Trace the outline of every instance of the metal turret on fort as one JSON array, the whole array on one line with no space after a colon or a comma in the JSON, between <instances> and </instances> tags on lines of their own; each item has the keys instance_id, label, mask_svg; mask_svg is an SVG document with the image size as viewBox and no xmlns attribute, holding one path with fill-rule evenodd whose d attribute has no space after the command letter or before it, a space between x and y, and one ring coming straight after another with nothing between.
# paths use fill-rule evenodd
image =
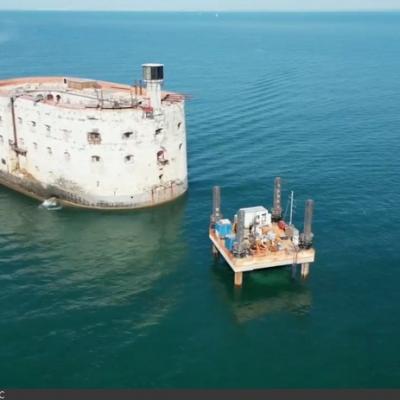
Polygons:
<instances>
[{"instance_id":1,"label":"metal turret on fort","mask_svg":"<svg viewBox=\"0 0 400 400\"><path fill-rule=\"evenodd\" d=\"M159 110L161 106L161 88L164 81L164 64L149 63L142 65L143 75L143 80L145 83L148 96L150 99L150 104L155 110Z\"/></svg>"}]
</instances>

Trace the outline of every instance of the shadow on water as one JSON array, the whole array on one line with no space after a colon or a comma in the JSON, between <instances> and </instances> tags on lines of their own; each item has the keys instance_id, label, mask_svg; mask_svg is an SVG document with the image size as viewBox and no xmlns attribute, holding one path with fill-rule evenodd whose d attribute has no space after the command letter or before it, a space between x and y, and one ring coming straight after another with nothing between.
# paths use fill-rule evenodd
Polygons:
<instances>
[{"instance_id":1,"label":"shadow on water","mask_svg":"<svg viewBox=\"0 0 400 400\"><path fill-rule=\"evenodd\" d=\"M0 232L0 274L2 314L0 341L9 343L2 355L5 364L12 366L6 370L0 369L3 379L10 385L24 384L29 387L54 383L51 376L58 376L57 385L88 382L91 374L82 379L82 364L107 371L106 362L116 356L124 358L123 354L130 353L130 362L134 357L137 343L158 328L174 313L184 294L183 282L178 279L188 252L183 221L186 210L186 196L159 207L134 212L91 212L72 209L49 211L39 208L38 203L17 194L0 189L0 218L2 225ZM11 337L20 337L22 331L30 336L28 341L10 340ZM43 368L35 369L38 362Z\"/></svg>"},{"instance_id":2,"label":"shadow on water","mask_svg":"<svg viewBox=\"0 0 400 400\"><path fill-rule=\"evenodd\" d=\"M18 282L12 297L20 295L25 298L29 292L30 302L37 300L39 304L35 307L29 307L28 300L26 306L31 314L58 313L60 309L67 310L123 305L130 306L140 300L139 294L143 296L153 294L164 286L173 288L173 276L187 252L187 244L184 240L183 218L186 206L186 197L158 207L138 211L122 212L99 212L65 208L59 211L49 211L39 208L37 202L22 197L17 194L1 191L0 196L0 216L3 223L0 235L1 255L4 262L0 272L0 279ZM52 297L52 303L46 303L45 299ZM21 308L25 302L20 302Z\"/></svg>"},{"instance_id":3,"label":"shadow on water","mask_svg":"<svg viewBox=\"0 0 400 400\"><path fill-rule=\"evenodd\" d=\"M279 313L291 313L297 315L307 315L311 309L312 303L312 294L305 282L302 282L298 276L292 277L291 267L274 268L269 270L255 271L244 274L244 282L242 287L235 287L233 281L233 274L228 266L222 261L217 261L212 264L211 268L215 279L215 284L218 288L218 293L223 293L224 301L231 306L233 315L239 323L243 323L262 318L268 315Z\"/></svg>"}]
</instances>

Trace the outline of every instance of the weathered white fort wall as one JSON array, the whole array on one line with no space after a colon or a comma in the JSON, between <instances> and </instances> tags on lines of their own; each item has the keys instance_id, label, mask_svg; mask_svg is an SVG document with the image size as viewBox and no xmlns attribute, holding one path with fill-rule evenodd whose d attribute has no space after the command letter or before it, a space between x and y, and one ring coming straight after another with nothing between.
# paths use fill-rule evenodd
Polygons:
<instances>
[{"instance_id":1,"label":"weathered white fort wall","mask_svg":"<svg viewBox=\"0 0 400 400\"><path fill-rule=\"evenodd\" d=\"M184 193L187 189L186 127L183 100L178 102L162 102L161 107L150 114L141 108L109 109L79 107L75 104L42 101L34 102L31 97L17 96L14 102L15 130L13 120L12 103L9 95L0 92L0 172L3 183L8 180L12 185L20 185L21 189L32 191L41 197L54 195L78 205L108 208L132 208L152 205L170 200ZM64 95L56 90L51 96Z\"/></svg>"}]
</instances>

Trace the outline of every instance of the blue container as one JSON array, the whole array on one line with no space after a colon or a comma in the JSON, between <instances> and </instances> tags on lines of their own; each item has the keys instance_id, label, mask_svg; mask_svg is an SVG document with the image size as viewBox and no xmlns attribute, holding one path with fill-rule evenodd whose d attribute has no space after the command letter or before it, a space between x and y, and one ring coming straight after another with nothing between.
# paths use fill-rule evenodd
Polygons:
<instances>
[{"instance_id":1,"label":"blue container","mask_svg":"<svg viewBox=\"0 0 400 400\"><path fill-rule=\"evenodd\" d=\"M218 221L217 222L215 228L216 232L218 233L219 237L223 238L228 235L232 232L232 226L231 222L227 219L222 219Z\"/></svg>"},{"instance_id":2,"label":"blue container","mask_svg":"<svg viewBox=\"0 0 400 400\"><path fill-rule=\"evenodd\" d=\"M225 237L225 246L230 252L231 250L232 252L235 241L235 236L234 234L230 234Z\"/></svg>"}]
</instances>

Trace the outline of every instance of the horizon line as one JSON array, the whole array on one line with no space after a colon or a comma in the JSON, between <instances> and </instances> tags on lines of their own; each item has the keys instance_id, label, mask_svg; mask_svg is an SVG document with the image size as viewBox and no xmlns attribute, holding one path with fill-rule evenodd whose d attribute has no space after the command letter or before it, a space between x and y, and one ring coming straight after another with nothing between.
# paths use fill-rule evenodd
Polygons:
<instances>
[{"instance_id":1,"label":"horizon line","mask_svg":"<svg viewBox=\"0 0 400 400\"><path fill-rule=\"evenodd\" d=\"M400 7L398 8L387 8L365 9L288 9L248 9L244 10L240 9L231 9L233 10L221 9L194 10L176 9L167 10L161 9L157 10L153 9L112 9L114 10L106 9L84 9L70 8L72 9L64 8L23 8L19 9L5 8L0 8L0 12L27 12L25 11L34 12L121 12L170 13L254 13L258 12L269 13L356 13L364 13L383 12L387 13L394 12L400 12Z\"/></svg>"}]
</instances>

